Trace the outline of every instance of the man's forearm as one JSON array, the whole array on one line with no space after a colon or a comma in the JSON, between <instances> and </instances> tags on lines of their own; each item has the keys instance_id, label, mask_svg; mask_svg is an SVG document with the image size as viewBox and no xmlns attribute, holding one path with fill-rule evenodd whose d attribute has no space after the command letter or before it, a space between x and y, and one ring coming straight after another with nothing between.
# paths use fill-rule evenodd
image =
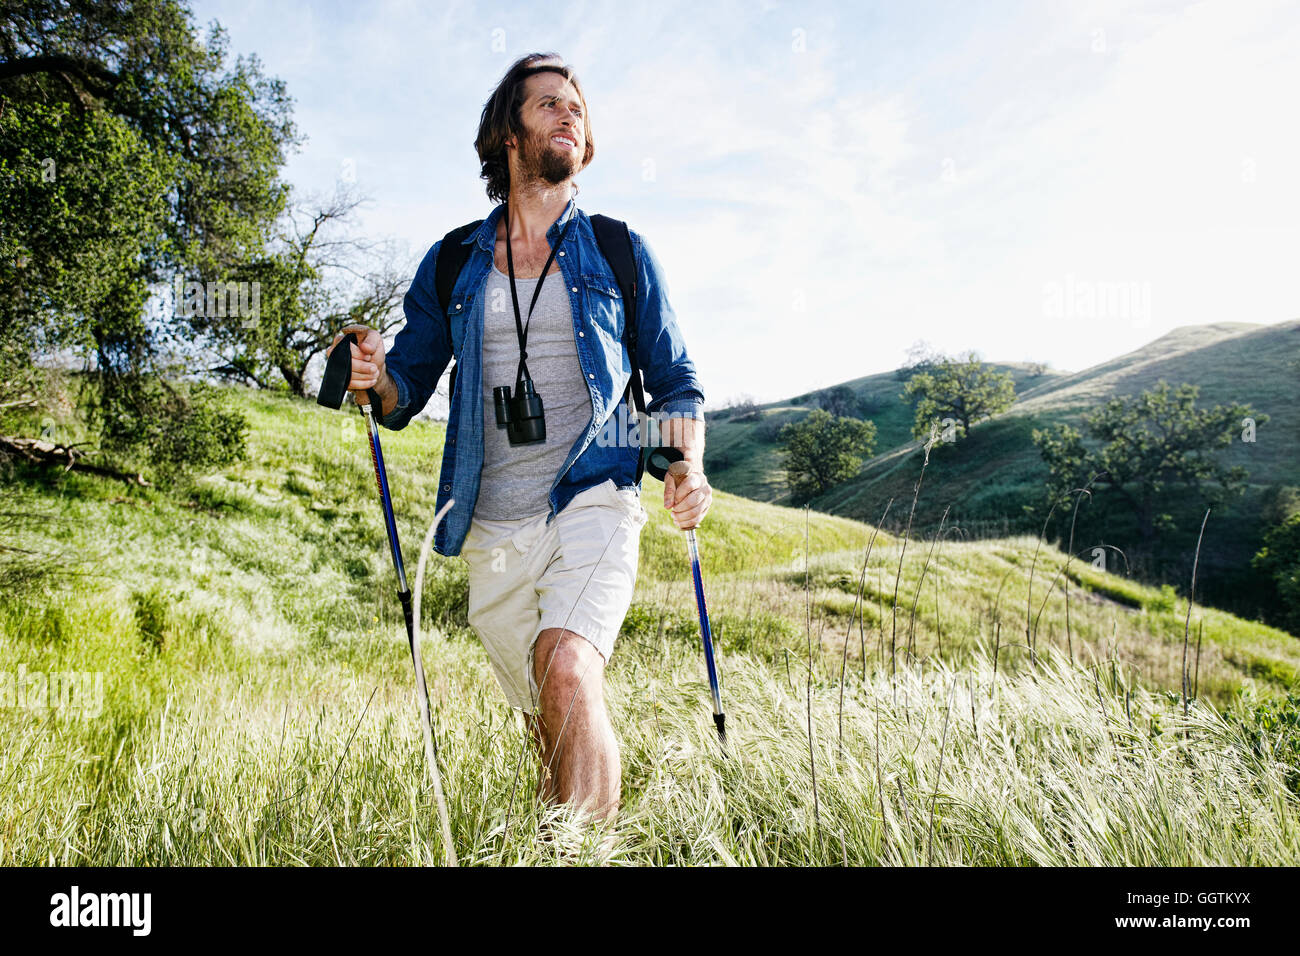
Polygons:
<instances>
[{"instance_id":1,"label":"man's forearm","mask_svg":"<svg viewBox=\"0 0 1300 956\"><path fill-rule=\"evenodd\" d=\"M703 419L697 419L687 416L671 415L661 425L661 438L664 445L674 447L682 451L685 460L690 466L692 471L703 471L703 457L705 441L705 423Z\"/></svg>"}]
</instances>

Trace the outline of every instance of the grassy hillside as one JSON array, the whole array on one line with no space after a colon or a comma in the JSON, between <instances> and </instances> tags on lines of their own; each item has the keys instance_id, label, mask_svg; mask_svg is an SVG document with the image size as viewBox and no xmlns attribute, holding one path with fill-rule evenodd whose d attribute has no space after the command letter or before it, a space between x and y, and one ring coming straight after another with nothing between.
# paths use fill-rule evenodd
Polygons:
<instances>
[{"instance_id":1,"label":"grassy hillside","mask_svg":"<svg viewBox=\"0 0 1300 956\"><path fill-rule=\"evenodd\" d=\"M424 651L457 850L465 863L1186 864L1256 865L1300 862L1300 645L1282 632L1199 607L1192 610L1189 652L1196 693L1186 712L1178 695L1187 605L1173 594L1083 566L1027 536L976 542L916 540L903 540L880 531L862 574L871 525L721 494L699 534L727 707L731 760L720 759L713 733L682 539L661 507L661 487L648 477L640 581L608 674L608 694L624 760L624 805L613 844L604 848L530 800L536 769L465 617L465 573L460 560L433 557L423 596ZM235 392L252 423L249 460L170 490L140 489L76 473L16 470L7 483L5 540L9 583L0 599L0 674L99 674L104 696L95 712L7 696L0 716L0 864L418 864L442 855L421 753L409 661L359 418L292 399ZM443 430L420 421L383 437L409 567L433 512ZM563 837L550 843L535 836L543 815L556 817ZM46 561L22 583L12 569Z\"/></svg>"},{"instance_id":2,"label":"grassy hillside","mask_svg":"<svg viewBox=\"0 0 1300 956\"><path fill-rule=\"evenodd\" d=\"M1253 485L1300 485L1300 457L1294 452L1300 442L1300 321L1265 326L1230 323L1179 328L1134 352L1084 372L1026 392L1008 414L1034 418L1076 421L1079 416L1112 396L1137 394L1164 379L1172 383L1190 382L1199 386L1198 404L1208 406L1246 403L1271 418L1260 430L1255 444L1235 442L1224 453L1224 463L1248 468Z\"/></svg>"},{"instance_id":3,"label":"grassy hillside","mask_svg":"<svg viewBox=\"0 0 1300 956\"><path fill-rule=\"evenodd\" d=\"M1032 439L1032 430L1067 422L1079 428L1081 416L1113 396L1136 394L1163 379L1200 385L1199 405L1246 403L1271 417L1258 431L1256 443L1235 442L1223 453L1224 464L1245 466L1250 476L1246 495L1215 510L1201 559L1211 571L1206 599L1257 615L1256 592L1247 568L1267 526L1267 501L1300 483L1300 411L1300 321L1269 326L1229 323L1179 328L1132 352L1076 374L1050 373L1040 382L1017 380L1017 401L1006 413L975 426L961 444L935 447L926 477L930 490L918 503L915 521L922 532L932 531L949 508L948 522L969 535L1038 533L1044 517L1040 506L1046 471ZM812 501L813 508L862 520L874 520L889 498L910 499L923 456L919 441L903 440L892 446L887 441L905 436L911 421L901 400L882 410L878 454L853 478ZM776 447L761 443L762 424L733 425L710 423L709 446L718 434L730 467L718 473L718 486L778 502L786 497ZM1155 583L1171 582L1184 589L1190 577L1190 562L1204 506L1188 498L1174 498L1169 505L1182 531L1164 541L1164 554L1134 558L1136 571ZM1104 541L1133 551L1139 539L1134 524L1121 514L1107 518ZM754 455L755 466L745 488L728 477L743 472L745 451ZM887 390L886 376L875 376L880 394ZM1068 534L1068 527L1052 529L1053 536Z\"/></svg>"},{"instance_id":4,"label":"grassy hillside","mask_svg":"<svg viewBox=\"0 0 1300 956\"><path fill-rule=\"evenodd\" d=\"M728 410L709 413L705 460L711 483L715 487L759 501L781 502L789 498L776 436L783 424L799 421L820 404L820 399L831 389L822 389L786 400L756 406L751 414L740 416ZM876 452L881 454L910 443L914 412L900 397L905 383L895 372L889 372L863 377L846 382L863 403L865 414L877 427ZM1037 371L1025 363L990 363L999 371L1012 373L1017 393L1042 387L1065 377L1066 373L1051 370Z\"/></svg>"},{"instance_id":5,"label":"grassy hillside","mask_svg":"<svg viewBox=\"0 0 1300 956\"><path fill-rule=\"evenodd\" d=\"M1078 427L1081 416L1113 396L1137 394L1163 378L1171 383L1192 382L1200 387L1199 403L1210 405L1243 402L1272 417L1254 446L1236 442L1225 455L1226 463L1247 466L1256 485L1300 485L1300 457L1292 452L1300 438L1300 402L1296 399L1300 373L1300 325L1300 321L1264 326L1236 322L1178 328L1134 351L1076 373L1049 370L1034 377L1028 365L989 363L992 368L1013 373L1017 399L1010 410L971 431L986 429L997 433L968 457L971 470L961 469L949 474L955 496L963 498L991 479L1017 488L1023 478L1037 485L1045 472L1028 435L1033 428L1066 421ZM756 407L756 416L742 422L727 413L713 413L709 423L708 464L712 482L719 488L759 500L780 501L788 498L776 444L778 426L804 417L828 389ZM872 409L865 415L878 426L877 454L855 479L813 503L815 507L864 519L870 516L858 507L866 490L900 490L890 479L900 456L920 449L911 436L912 410L899 398L903 384L892 372L846 382ZM992 469L983 459L995 454L999 462ZM1015 418L1028 420L1004 426L1004 420Z\"/></svg>"}]
</instances>

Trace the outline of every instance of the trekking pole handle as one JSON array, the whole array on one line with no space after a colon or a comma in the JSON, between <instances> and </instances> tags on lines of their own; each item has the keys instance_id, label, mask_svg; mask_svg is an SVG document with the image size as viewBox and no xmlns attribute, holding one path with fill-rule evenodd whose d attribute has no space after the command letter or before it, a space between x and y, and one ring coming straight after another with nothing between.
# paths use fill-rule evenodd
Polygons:
<instances>
[{"instance_id":1,"label":"trekking pole handle","mask_svg":"<svg viewBox=\"0 0 1300 956\"><path fill-rule=\"evenodd\" d=\"M352 369L351 345L360 346L361 336L355 332L345 332L328 357L317 399L318 404L335 409L340 408L351 383ZM363 408L369 402L377 418L382 417L382 403L377 390L372 387L365 390L365 396L358 395L356 390L352 390L355 403Z\"/></svg>"},{"instance_id":2,"label":"trekking pole handle","mask_svg":"<svg viewBox=\"0 0 1300 956\"><path fill-rule=\"evenodd\" d=\"M652 450L647 457L646 470L658 480L663 481L666 475L670 470L676 476L682 476L690 470L684 460L684 456L680 449L670 446L661 446Z\"/></svg>"}]
</instances>

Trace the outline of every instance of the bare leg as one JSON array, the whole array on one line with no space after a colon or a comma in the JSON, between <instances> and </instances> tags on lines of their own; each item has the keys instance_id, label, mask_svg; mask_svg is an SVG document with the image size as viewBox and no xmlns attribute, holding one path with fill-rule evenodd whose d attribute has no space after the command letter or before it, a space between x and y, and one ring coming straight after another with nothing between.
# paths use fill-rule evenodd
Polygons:
<instances>
[{"instance_id":1,"label":"bare leg","mask_svg":"<svg viewBox=\"0 0 1300 956\"><path fill-rule=\"evenodd\" d=\"M539 688L539 720L529 723L540 731L540 745L543 770L538 793L549 800L573 804L589 811L597 819L612 819L617 814L621 793L621 762L604 698L604 660L590 642L570 631L554 628L541 631L534 652L534 676Z\"/></svg>"}]
</instances>

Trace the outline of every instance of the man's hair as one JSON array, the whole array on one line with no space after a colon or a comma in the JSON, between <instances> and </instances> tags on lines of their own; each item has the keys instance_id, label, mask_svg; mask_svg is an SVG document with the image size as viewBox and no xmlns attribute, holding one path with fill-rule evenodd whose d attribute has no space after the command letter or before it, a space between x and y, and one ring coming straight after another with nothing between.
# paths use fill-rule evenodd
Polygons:
<instances>
[{"instance_id":1,"label":"man's hair","mask_svg":"<svg viewBox=\"0 0 1300 956\"><path fill-rule=\"evenodd\" d=\"M485 180L488 198L496 202L504 202L509 196L510 180L506 141L511 134L522 139L526 132L521 116L526 77L542 72L555 72L565 77L573 86L582 105L585 147L582 168L586 168L594 156L591 122L582 88L573 69L563 64L563 58L554 53L532 53L521 58L511 65L484 105L475 145L481 164L481 178Z\"/></svg>"}]
</instances>

